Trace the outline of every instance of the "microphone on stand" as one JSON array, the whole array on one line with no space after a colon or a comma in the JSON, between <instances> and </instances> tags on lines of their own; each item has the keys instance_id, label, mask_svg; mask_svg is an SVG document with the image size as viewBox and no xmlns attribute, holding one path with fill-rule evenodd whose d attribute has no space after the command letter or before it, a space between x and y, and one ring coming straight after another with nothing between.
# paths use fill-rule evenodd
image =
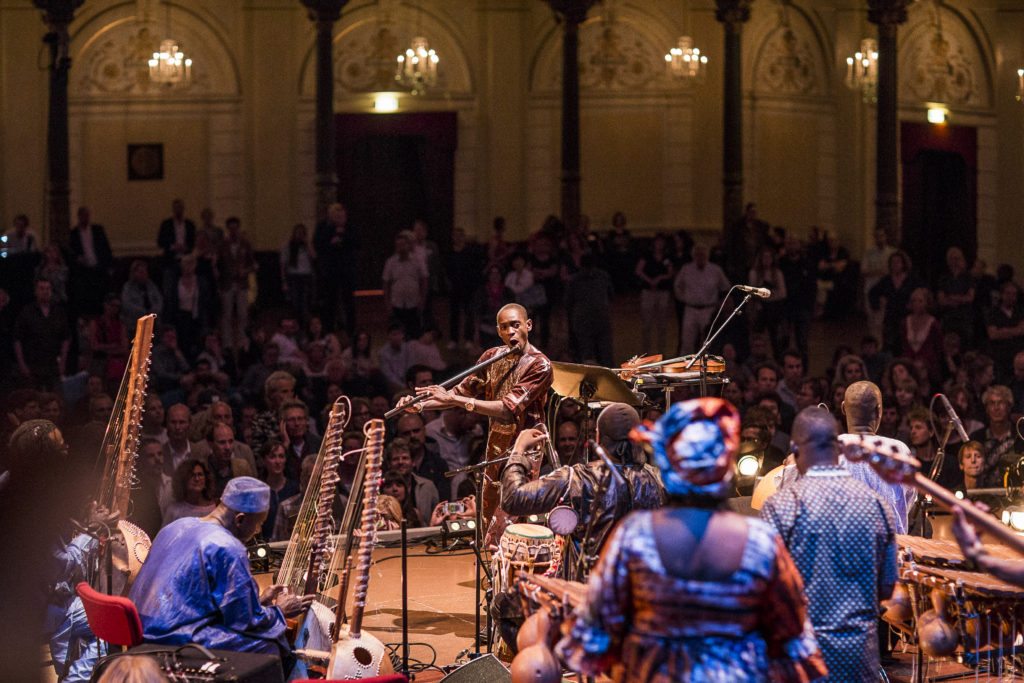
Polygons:
<instances>
[{"instance_id":1,"label":"microphone on stand","mask_svg":"<svg viewBox=\"0 0 1024 683\"><path fill-rule=\"evenodd\" d=\"M958 434L963 442L967 442L969 439L961 420L948 400L945 394L939 393L935 395L940 399Z\"/></svg>"},{"instance_id":2,"label":"microphone on stand","mask_svg":"<svg viewBox=\"0 0 1024 683\"><path fill-rule=\"evenodd\" d=\"M771 296L771 291L766 288L756 287L748 285L735 285L735 289L748 294L764 299L769 299Z\"/></svg>"}]
</instances>

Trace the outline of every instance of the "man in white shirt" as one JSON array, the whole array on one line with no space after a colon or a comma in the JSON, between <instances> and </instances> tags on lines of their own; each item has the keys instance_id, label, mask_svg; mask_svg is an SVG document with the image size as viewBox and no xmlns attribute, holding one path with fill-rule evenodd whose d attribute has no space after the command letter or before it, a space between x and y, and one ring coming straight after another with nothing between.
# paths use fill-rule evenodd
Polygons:
<instances>
[{"instance_id":1,"label":"man in white shirt","mask_svg":"<svg viewBox=\"0 0 1024 683\"><path fill-rule=\"evenodd\" d=\"M26 214L19 214L14 217L13 224L13 229L6 232L0 241L0 246L5 254L11 256L38 252L40 248L38 237L29 227L29 220Z\"/></svg>"},{"instance_id":2,"label":"man in white shirt","mask_svg":"<svg viewBox=\"0 0 1024 683\"><path fill-rule=\"evenodd\" d=\"M675 297L685 305L680 334L680 348L683 353L691 353L695 352L709 325L714 312L719 305L722 294L729 290L730 284L723 270L716 264L709 262L709 253L706 246L698 244L694 246L692 251L693 261L682 266L677 274L674 284Z\"/></svg>"},{"instance_id":3,"label":"man in white shirt","mask_svg":"<svg viewBox=\"0 0 1024 683\"><path fill-rule=\"evenodd\" d=\"M402 231L395 237L395 253L386 260L382 276L385 298L391 309L392 318L403 323L407 336L414 338L419 336L421 321L421 315L426 299L428 275L424 261L412 255L412 234L407 231Z\"/></svg>"}]
</instances>

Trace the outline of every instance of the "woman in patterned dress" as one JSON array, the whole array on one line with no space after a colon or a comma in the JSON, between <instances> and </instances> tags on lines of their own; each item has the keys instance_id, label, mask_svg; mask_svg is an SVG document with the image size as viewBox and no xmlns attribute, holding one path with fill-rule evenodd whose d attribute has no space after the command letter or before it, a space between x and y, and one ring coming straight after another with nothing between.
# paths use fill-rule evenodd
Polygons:
<instances>
[{"instance_id":1,"label":"woman in patterned dress","mask_svg":"<svg viewBox=\"0 0 1024 683\"><path fill-rule=\"evenodd\" d=\"M778 535L765 522L726 511L721 504L732 493L741 419L732 404L714 397L677 403L651 428L641 427L635 436L649 442L670 498L667 508L632 513L615 529L588 583L588 600L578 608L572 630L559 644L558 651L571 669L591 675L607 672L617 683L667 683L671 681L755 682L764 681L812 681L826 677L826 668L809 623L801 578Z\"/></svg>"}]
</instances>

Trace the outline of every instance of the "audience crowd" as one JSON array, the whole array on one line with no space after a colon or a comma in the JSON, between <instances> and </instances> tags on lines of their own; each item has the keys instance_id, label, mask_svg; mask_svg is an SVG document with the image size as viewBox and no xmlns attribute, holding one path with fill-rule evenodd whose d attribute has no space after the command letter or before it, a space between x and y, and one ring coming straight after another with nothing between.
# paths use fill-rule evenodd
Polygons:
<instances>
[{"instance_id":1,"label":"audience crowd","mask_svg":"<svg viewBox=\"0 0 1024 683\"><path fill-rule=\"evenodd\" d=\"M813 227L805 240L761 220L752 204L730 234L715 244L699 244L685 230L637 240L617 212L606 235L596 233L586 218L571 231L553 216L522 245L506 241L504 219L496 218L488 240L478 244L457 227L441 246L422 220L398 234L379 279L390 320L383 339L356 318L356 273L365 236L350 228L345 207L337 203L313 230L295 224L274 260L260 259L237 218L228 217L220 229L211 210L203 210L198 225L188 218L184 202L176 199L156 235L159 257L117 262L102 226L82 206L67 249L41 243L22 214L4 236L0 269L34 276L3 278L10 291L0 290L0 384L3 394L2 441L23 421L43 417L61 426L75 450L95 459L113 409L139 315L158 313L140 448L134 520L152 535L173 519L209 512L231 476L256 475L270 484L274 497L263 537L274 541L288 538L335 398L347 394L353 407L344 449L359 449L366 420L382 417L407 392L438 382L471 364L477 351L499 343L493 317L502 305L517 301L529 310L535 326L530 340L554 359L613 366L628 352L694 353L722 305L727 314L745 295L729 288L736 283L768 288L771 298L753 300L712 348L725 362L723 396L742 409L744 438L764 454L763 473L788 454L791 420L804 407L821 404L837 416L846 386L867 378L882 388L884 411L879 433L903 439L943 484L961 490L1024 483L1019 463L1024 448L1013 421L1024 412L1024 306L1012 266L1002 264L992 276L981 258L967 259L961 247L949 247L943 275L932 283L920 277L906 251L890 246L882 232L857 260L833 235ZM472 511L473 481L445 474L482 458L487 423L473 412L407 414L389 424L382 507L423 526ZM558 402L555 447L563 463L576 461L591 424L573 401ZM859 338L834 339L826 372L809 373L809 331L816 321L836 321L836 329L863 329ZM944 391L965 425L969 441L950 433L947 459L937 467L937 450L946 433L946 415L930 398ZM274 263L280 297L256 291L260 264ZM615 328L638 324L643 349L616 348ZM617 299L640 302L629 320L614 320L611 307ZM464 513L450 512L445 502L467 502ZM350 482L355 463L348 462L343 472Z\"/></svg>"}]
</instances>

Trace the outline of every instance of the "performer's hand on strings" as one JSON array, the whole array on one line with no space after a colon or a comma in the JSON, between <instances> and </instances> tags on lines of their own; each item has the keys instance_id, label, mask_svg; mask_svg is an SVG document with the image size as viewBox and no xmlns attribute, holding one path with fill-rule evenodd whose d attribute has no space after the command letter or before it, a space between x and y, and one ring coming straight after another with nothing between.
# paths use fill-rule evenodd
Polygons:
<instances>
[{"instance_id":1,"label":"performer's hand on strings","mask_svg":"<svg viewBox=\"0 0 1024 683\"><path fill-rule=\"evenodd\" d=\"M283 584L274 584L264 589L260 595L259 600L261 604L265 606L274 604L279 595L285 590L286 586Z\"/></svg>"},{"instance_id":2,"label":"performer's hand on strings","mask_svg":"<svg viewBox=\"0 0 1024 683\"><path fill-rule=\"evenodd\" d=\"M315 597L313 594L301 595L296 595L289 592L286 592L279 595L275 602L276 606L280 608L283 614L287 618L297 617L309 608Z\"/></svg>"}]
</instances>

